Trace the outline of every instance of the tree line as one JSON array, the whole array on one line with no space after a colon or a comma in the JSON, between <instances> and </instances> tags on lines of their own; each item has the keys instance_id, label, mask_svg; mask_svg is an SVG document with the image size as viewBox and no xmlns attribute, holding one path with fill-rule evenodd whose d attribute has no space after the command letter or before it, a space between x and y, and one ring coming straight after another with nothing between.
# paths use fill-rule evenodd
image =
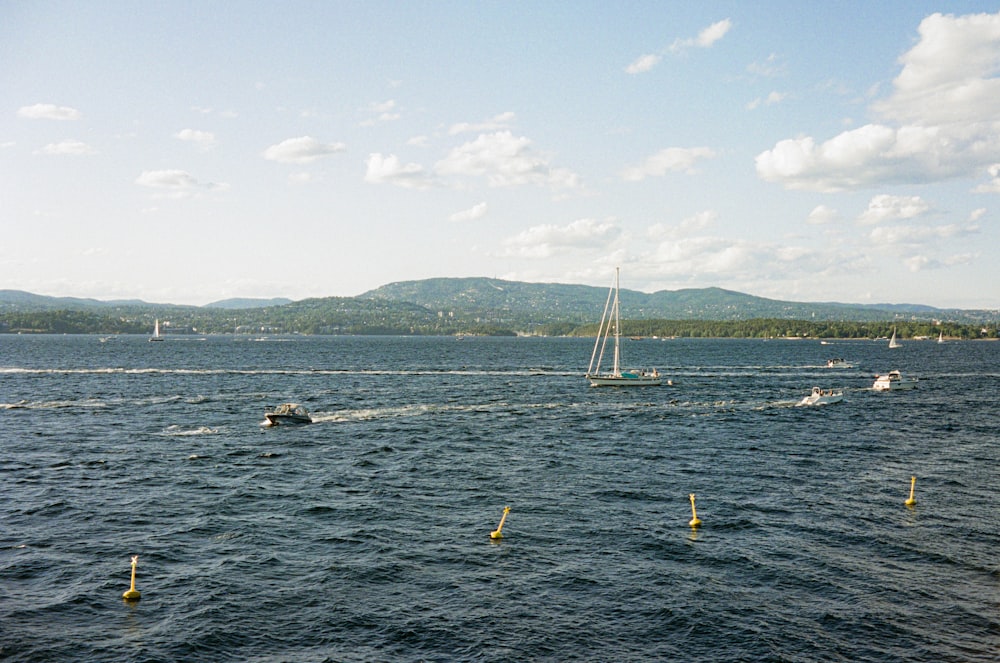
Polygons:
<instances>
[{"instance_id":1,"label":"tree line","mask_svg":"<svg viewBox=\"0 0 1000 663\"><path fill-rule=\"evenodd\" d=\"M433 314L421 307L385 306L371 303L362 306L346 305L339 311L323 307L278 307L239 312L197 309L182 309L169 312L161 327L168 334L275 333L317 335L503 335L526 334L549 336L594 336L598 331L598 325L569 322L538 324L526 319L499 319L485 321L474 316ZM726 338L767 338L872 339L890 336L894 329L901 338L937 337L939 333L950 339L998 338L997 326L924 321L825 321L759 318L744 320L626 320L622 322L622 335L637 337ZM151 311L136 315L72 310L0 313L0 333L97 334L151 334L154 319L159 314Z\"/></svg>"}]
</instances>

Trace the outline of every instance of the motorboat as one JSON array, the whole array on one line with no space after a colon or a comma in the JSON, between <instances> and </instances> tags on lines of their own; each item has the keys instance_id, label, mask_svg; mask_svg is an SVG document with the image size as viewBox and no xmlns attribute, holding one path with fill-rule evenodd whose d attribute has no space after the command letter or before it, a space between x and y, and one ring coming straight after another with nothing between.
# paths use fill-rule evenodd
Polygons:
<instances>
[{"instance_id":1,"label":"motorboat","mask_svg":"<svg viewBox=\"0 0 1000 663\"><path fill-rule=\"evenodd\" d=\"M611 386L658 386L662 384L662 378L655 368L648 370L621 370L621 336L619 286L619 268L616 268L614 282L611 286L586 376L592 387ZM601 364L609 338L613 342L613 357L611 369L601 372Z\"/></svg>"},{"instance_id":2,"label":"motorboat","mask_svg":"<svg viewBox=\"0 0 1000 663\"><path fill-rule=\"evenodd\" d=\"M811 393L795 405L798 406L816 406L837 403L843 400L843 392L840 390L824 390L819 387L813 387Z\"/></svg>"},{"instance_id":3,"label":"motorboat","mask_svg":"<svg viewBox=\"0 0 1000 663\"><path fill-rule=\"evenodd\" d=\"M312 423L312 419L306 408L301 405L293 403L286 403L280 405L272 410L265 412L266 425L273 426L288 424L305 424Z\"/></svg>"},{"instance_id":4,"label":"motorboat","mask_svg":"<svg viewBox=\"0 0 1000 663\"><path fill-rule=\"evenodd\" d=\"M875 391L885 391L908 390L917 387L918 378L907 378L902 376L899 370L893 370L885 374L881 374L877 375L872 388Z\"/></svg>"},{"instance_id":5,"label":"motorboat","mask_svg":"<svg viewBox=\"0 0 1000 663\"><path fill-rule=\"evenodd\" d=\"M846 369L853 368L853 365L841 358L834 358L827 360L826 365L827 368Z\"/></svg>"}]
</instances>

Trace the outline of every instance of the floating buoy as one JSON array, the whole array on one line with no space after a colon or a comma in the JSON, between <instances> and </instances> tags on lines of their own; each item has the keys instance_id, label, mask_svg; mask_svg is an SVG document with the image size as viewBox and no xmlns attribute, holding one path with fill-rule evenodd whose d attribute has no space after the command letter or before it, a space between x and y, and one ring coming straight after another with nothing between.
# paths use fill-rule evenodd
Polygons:
<instances>
[{"instance_id":1,"label":"floating buoy","mask_svg":"<svg viewBox=\"0 0 1000 663\"><path fill-rule=\"evenodd\" d=\"M912 475L911 480L911 484L909 497L904 503L906 506L911 507L915 505L916 501L914 495L915 489L915 485L916 477Z\"/></svg>"},{"instance_id":2,"label":"floating buoy","mask_svg":"<svg viewBox=\"0 0 1000 663\"><path fill-rule=\"evenodd\" d=\"M130 589L123 593L123 599L127 601L138 601L141 597L140 592L136 590L135 585L137 561L138 561L138 556L136 555L131 557L131 580Z\"/></svg>"},{"instance_id":3,"label":"floating buoy","mask_svg":"<svg viewBox=\"0 0 1000 663\"><path fill-rule=\"evenodd\" d=\"M503 512L501 519L496 530L492 531L490 535L491 539L498 539L502 538L502 528L504 524L506 518L510 510L510 506L505 506Z\"/></svg>"},{"instance_id":4,"label":"floating buoy","mask_svg":"<svg viewBox=\"0 0 1000 663\"><path fill-rule=\"evenodd\" d=\"M701 520L697 516L695 504L695 494L689 494L691 505L692 514L692 518L689 522L689 525L693 528L697 527L701 524Z\"/></svg>"}]
</instances>

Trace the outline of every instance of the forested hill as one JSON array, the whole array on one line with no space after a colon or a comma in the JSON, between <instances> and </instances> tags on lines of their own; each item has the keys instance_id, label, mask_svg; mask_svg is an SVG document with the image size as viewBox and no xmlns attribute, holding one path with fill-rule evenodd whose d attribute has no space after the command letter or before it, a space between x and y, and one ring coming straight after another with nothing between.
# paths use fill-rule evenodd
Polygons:
<instances>
[{"instance_id":1,"label":"forested hill","mask_svg":"<svg viewBox=\"0 0 1000 663\"><path fill-rule=\"evenodd\" d=\"M405 302L440 311L459 310L485 317L529 317L547 322L597 321L608 297L608 288L579 285L528 283L485 278L433 278L423 280L392 283L362 294L360 298L390 302ZM649 294L627 289L620 290L622 317L629 319L713 320L719 321L763 318L817 320L882 321L901 317L925 320L944 319L966 322L977 322L995 318L995 312L981 311L947 310L918 305L859 305L835 303L808 303L774 300L711 287L696 289L665 290Z\"/></svg>"},{"instance_id":2,"label":"forested hill","mask_svg":"<svg viewBox=\"0 0 1000 663\"><path fill-rule=\"evenodd\" d=\"M156 318L166 334L261 333L342 334L505 334L522 333L556 335L593 334L609 297L607 288L579 285L526 283L484 278L439 278L389 284L355 297L322 297L290 302L283 300L228 300L201 307L129 301L108 301L47 297L16 291L0 291L0 333L150 333ZM905 304L868 306L833 303L805 303L773 300L717 288L706 288L644 293L632 290L621 291L621 311L627 333L637 335L770 335L873 336L888 334L897 324L901 335L925 335L943 330L932 327L939 321L955 326L948 333L965 338L995 335L999 311L946 310ZM787 325L780 321L802 321L804 325Z\"/></svg>"}]
</instances>

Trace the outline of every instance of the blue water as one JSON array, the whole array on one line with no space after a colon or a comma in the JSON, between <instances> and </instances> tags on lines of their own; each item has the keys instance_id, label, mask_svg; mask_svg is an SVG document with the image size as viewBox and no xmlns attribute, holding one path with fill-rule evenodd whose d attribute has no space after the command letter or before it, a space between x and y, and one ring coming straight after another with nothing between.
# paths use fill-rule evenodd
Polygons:
<instances>
[{"instance_id":1,"label":"blue water","mask_svg":"<svg viewBox=\"0 0 1000 663\"><path fill-rule=\"evenodd\" d=\"M898 350L871 341L633 340L624 350L636 366L656 366L674 386L619 390L590 388L582 376L593 345L588 339L248 337L172 338L151 344L143 337L0 336L0 659L7 661L342 661L567 660L622 661L995 661L1000 655L1000 480L999 342L908 342ZM263 410L286 400L305 403L317 421L311 426L262 428ZM873 374L892 369L921 378L915 392L871 392ZM844 402L819 408L792 407L813 386L844 388ZM131 555L138 555L138 603L126 603ZM834 371L823 366L830 357L844 357L857 368ZM911 476L917 476L914 508L905 507ZM690 529L692 492L702 526ZM489 537L510 505L500 541Z\"/></svg>"}]
</instances>

